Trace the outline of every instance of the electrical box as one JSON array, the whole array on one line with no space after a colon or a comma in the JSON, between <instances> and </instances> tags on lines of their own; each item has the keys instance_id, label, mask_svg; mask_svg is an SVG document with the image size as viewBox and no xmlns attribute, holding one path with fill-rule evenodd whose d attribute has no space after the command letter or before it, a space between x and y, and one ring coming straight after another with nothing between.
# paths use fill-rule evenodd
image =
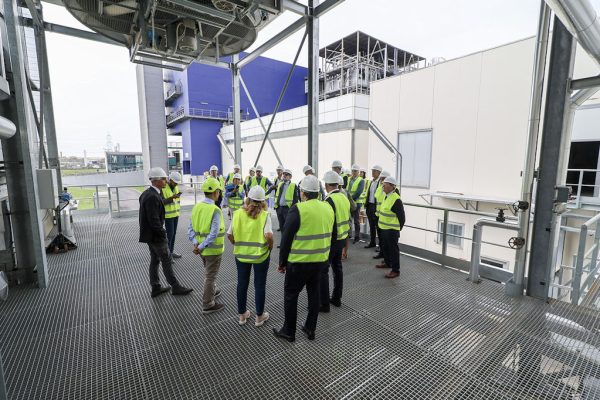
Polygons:
<instances>
[{"instance_id":1,"label":"electrical box","mask_svg":"<svg viewBox=\"0 0 600 400\"><path fill-rule=\"evenodd\" d=\"M40 169L36 171L39 199L40 209L55 209L59 203L58 194L57 173L56 169Z\"/></svg>"}]
</instances>

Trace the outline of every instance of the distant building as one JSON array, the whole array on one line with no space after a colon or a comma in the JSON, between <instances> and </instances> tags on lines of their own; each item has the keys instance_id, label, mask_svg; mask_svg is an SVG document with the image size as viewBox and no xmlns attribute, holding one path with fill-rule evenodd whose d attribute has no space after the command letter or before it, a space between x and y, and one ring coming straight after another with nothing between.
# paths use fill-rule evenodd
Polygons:
<instances>
[{"instance_id":1,"label":"distant building","mask_svg":"<svg viewBox=\"0 0 600 400\"><path fill-rule=\"evenodd\" d=\"M142 170L143 168L143 161L141 152L105 152L106 166L106 171L110 173L117 172L122 172Z\"/></svg>"}]
</instances>

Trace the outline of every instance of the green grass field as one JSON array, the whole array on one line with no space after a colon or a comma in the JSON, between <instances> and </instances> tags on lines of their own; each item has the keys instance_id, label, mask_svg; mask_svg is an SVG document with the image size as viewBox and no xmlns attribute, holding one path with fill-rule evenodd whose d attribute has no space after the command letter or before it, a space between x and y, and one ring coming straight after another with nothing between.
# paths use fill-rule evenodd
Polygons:
<instances>
[{"instance_id":1,"label":"green grass field","mask_svg":"<svg viewBox=\"0 0 600 400\"><path fill-rule=\"evenodd\" d=\"M61 169L61 175L64 176L85 175L100 173L102 173L107 172L103 169L92 169L89 168L85 169Z\"/></svg>"},{"instance_id":2,"label":"green grass field","mask_svg":"<svg viewBox=\"0 0 600 400\"><path fill-rule=\"evenodd\" d=\"M95 188L87 188L69 187L68 190L72 195L74 200L79 200L79 205L78 210L88 210L94 208L94 201L93 199L95 195Z\"/></svg>"}]
</instances>

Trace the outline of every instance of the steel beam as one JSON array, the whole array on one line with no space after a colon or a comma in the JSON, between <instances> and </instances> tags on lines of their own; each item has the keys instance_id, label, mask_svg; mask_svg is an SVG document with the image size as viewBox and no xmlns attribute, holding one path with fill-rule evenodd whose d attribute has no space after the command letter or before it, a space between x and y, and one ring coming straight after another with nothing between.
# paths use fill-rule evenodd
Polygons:
<instances>
[{"instance_id":1,"label":"steel beam","mask_svg":"<svg viewBox=\"0 0 600 400\"><path fill-rule=\"evenodd\" d=\"M313 15L314 17L318 18L332 9L344 2L346 0L326 0L322 3L318 5L318 0L316 0L315 3L314 7L315 7Z\"/></svg>"},{"instance_id":2,"label":"steel beam","mask_svg":"<svg viewBox=\"0 0 600 400\"><path fill-rule=\"evenodd\" d=\"M281 0L281 6L283 10L288 10L293 12L302 16L306 16L308 12L308 8L304 5L294 0Z\"/></svg>"},{"instance_id":3,"label":"steel beam","mask_svg":"<svg viewBox=\"0 0 600 400\"><path fill-rule=\"evenodd\" d=\"M591 88L596 88L596 89L600 87L600 76L594 76L596 77L591 77L574 80L571 81L571 90L575 90Z\"/></svg>"},{"instance_id":4,"label":"steel beam","mask_svg":"<svg viewBox=\"0 0 600 400\"><path fill-rule=\"evenodd\" d=\"M51 23L47 22L43 22L44 30L50 32L65 35L98 42L115 45L118 45L119 47L123 47L123 44L117 42L112 40L107 37L97 33L69 27L61 25ZM27 17L20 17L24 27L34 27L35 23L31 18Z\"/></svg>"},{"instance_id":5,"label":"steel beam","mask_svg":"<svg viewBox=\"0 0 600 400\"><path fill-rule=\"evenodd\" d=\"M301 17L285 29L260 46L236 64L239 68L243 68L246 65L254 60L267 51L274 47L281 42L300 30L305 27L305 18Z\"/></svg>"},{"instance_id":6,"label":"steel beam","mask_svg":"<svg viewBox=\"0 0 600 400\"><path fill-rule=\"evenodd\" d=\"M254 103L251 95L240 73L240 83L257 118L262 128L265 135L266 135L268 131L261 118L257 108ZM277 151L269 136L267 139L270 145L279 164L279 165L283 165L282 160L281 160Z\"/></svg>"},{"instance_id":7,"label":"steel beam","mask_svg":"<svg viewBox=\"0 0 600 400\"><path fill-rule=\"evenodd\" d=\"M559 19L555 17L549 64L548 80L541 147L535 211L527 287L527 295L540 299L546 300L549 289L548 279L552 265L552 255L555 244L552 226L554 214L556 184L560 168L557 160L561 159L561 145L565 131L564 127L571 109L570 100L569 80L572 75L575 51L574 38Z\"/></svg>"},{"instance_id":8,"label":"steel beam","mask_svg":"<svg viewBox=\"0 0 600 400\"><path fill-rule=\"evenodd\" d=\"M240 112L241 114L240 77L240 70L236 65L239 60L239 55L237 54L232 57L231 71L232 77L232 88L233 110L234 140L234 151L235 155L234 159L235 163L240 165L240 171L242 171L242 159L241 152L242 154L241 141L241 119Z\"/></svg>"},{"instance_id":9,"label":"steel beam","mask_svg":"<svg viewBox=\"0 0 600 400\"><path fill-rule=\"evenodd\" d=\"M308 138L308 164L312 166L314 171L315 175L319 176L319 167L318 163L319 147L319 20L317 14L319 0L309 0L309 17L306 24L308 40Z\"/></svg>"}]
</instances>

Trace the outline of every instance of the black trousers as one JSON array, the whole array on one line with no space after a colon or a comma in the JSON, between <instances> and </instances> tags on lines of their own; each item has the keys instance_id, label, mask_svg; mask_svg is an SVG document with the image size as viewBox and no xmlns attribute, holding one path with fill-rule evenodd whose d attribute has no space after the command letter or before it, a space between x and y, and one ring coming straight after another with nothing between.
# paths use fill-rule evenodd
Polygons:
<instances>
[{"instance_id":1,"label":"black trousers","mask_svg":"<svg viewBox=\"0 0 600 400\"><path fill-rule=\"evenodd\" d=\"M370 240L369 245L376 246L377 228L376 204L366 203L366 213L368 220L370 232Z\"/></svg>"},{"instance_id":2,"label":"black trousers","mask_svg":"<svg viewBox=\"0 0 600 400\"><path fill-rule=\"evenodd\" d=\"M289 207L285 206L278 206L280 207L276 208L276 212L279 224L279 229L283 231L283 226L284 228L286 218L289 211Z\"/></svg>"},{"instance_id":3,"label":"black trousers","mask_svg":"<svg viewBox=\"0 0 600 400\"><path fill-rule=\"evenodd\" d=\"M393 272L400 272L400 254L398 244L400 232L395 230L382 230L381 243L382 241L383 254L385 263L391 268Z\"/></svg>"},{"instance_id":4,"label":"black trousers","mask_svg":"<svg viewBox=\"0 0 600 400\"><path fill-rule=\"evenodd\" d=\"M289 263L286 268L284 287L284 310L285 318L282 330L284 333L295 337L296 326L297 322L297 305L299 293L306 287L308 298L308 313L304 327L315 332L319 311L319 294L321 270L328 267L328 263L299 263L297 264Z\"/></svg>"},{"instance_id":5,"label":"black trousers","mask_svg":"<svg viewBox=\"0 0 600 400\"><path fill-rule=\"evenodd\" d=\"M167 239L165 237L165 240L157 243L148 243L151 256L151 260L149 268L149 273L150 283L152 287L160 286L160 280L158 270L160 264L162 263L163 272L168 283L173 287L180 286L174 274L172 266L172 260L170 251L169 251Z\"/></svg>"},{"instance_id":6,"label":"black trousers","mask_svg":"<svg viewBox=\"0 0 600 400\"><path fill-rule=\"evenodd\" d=\"M329 264L331 267L333 275L333 291L331 297L334 300L341 300L343 288L343 276L342 253L346 243L346 239L338 240L332 243L329 258ZM329 278L329 265L327 268L323 268L321 272L320 293L320 305L326 307L330 305Z\"/></svg>"},{"instance_id":7,"label":"black trousers","mask_svg":"<svg viewBox=\"0 0 600 400\"><path fill-rule=\"evenodd\" d=\"M360 237L360 214L361 206L357 204L357 207L354 213L351 213L352 221L353 219L354 232L353 234L354 238L359 239Z\"/></svg>"}]
</instances>

